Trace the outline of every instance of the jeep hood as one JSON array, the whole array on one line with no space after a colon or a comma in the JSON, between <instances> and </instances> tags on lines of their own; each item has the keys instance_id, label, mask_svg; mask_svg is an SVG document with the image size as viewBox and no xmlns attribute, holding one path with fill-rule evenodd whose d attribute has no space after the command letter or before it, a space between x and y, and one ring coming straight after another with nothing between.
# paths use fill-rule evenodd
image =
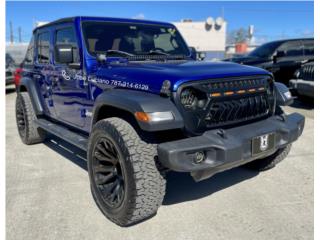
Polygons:
<instances>
[{"instance_id":1,"label":"jeep hood","mask_svg":"<svg viewBox=\"0 0 320 240\"><path fill-rule=\"evenodd\" d=\"M117 64L109 64L98 68L96 75L97 79L105 79L107 84L119 87L135 88L138 90L147 90L145 89L140 89L139 86L148 86L147 91L158 94L160 91L164 80L169 80L171 83L171 91L176 91L181 84L191 81L195 81L211 79L213 80L221 78L241 76L266 75L270 75L270 73L264 70L259 68L226 62L209 62L187 61L180 61L178 62L169 62L163 63L155 62L132 62Z\"/></svg>"}]
</instances>

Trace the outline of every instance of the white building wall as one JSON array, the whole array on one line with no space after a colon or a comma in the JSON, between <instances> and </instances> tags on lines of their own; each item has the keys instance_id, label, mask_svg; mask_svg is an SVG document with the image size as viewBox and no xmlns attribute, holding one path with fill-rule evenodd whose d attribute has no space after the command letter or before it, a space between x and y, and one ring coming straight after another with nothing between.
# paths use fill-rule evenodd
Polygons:
<instances>
[{"instance_id":1,"label":"white building wall","mask_svg":"<svg viewBox=\"0 0 320 240\"><path fill-rule=\"evenodd\" d=\"M227 22L224 21L220 28L217 28L214 23L210 28L206 28L206 22L205 21L201 22L175 22L173 23L178 29L183 36L187 43L191 47L195 47L199 51L204 51L208 52L212 51L219 52L224 52L226 44L226 32Z\"/></svg>"}]
</instances>

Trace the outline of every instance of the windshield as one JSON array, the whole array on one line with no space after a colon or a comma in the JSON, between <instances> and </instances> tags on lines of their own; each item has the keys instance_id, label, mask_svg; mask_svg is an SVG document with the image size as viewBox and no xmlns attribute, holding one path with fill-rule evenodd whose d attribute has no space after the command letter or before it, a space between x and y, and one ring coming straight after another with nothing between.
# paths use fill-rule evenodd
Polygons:
<instances>
[{"instance_id":1,"label":"windshield","mask_svg":"<svg viewBox=\"0 0 320 240\"><path fill-rule=\"evenodd\" d=\"M172 27L157 25L134 23L121 23L99 22L87 21L82 24L83 33L87 49L90 54L95 56L98 53L106 53L115 56L143 56L158 55L163 57L174 56L187 56L190 54L187 46L176 28Z\"/></svg>"},{"instance_id":2,"label":"windshield","mask_svg":"<svg viewBox=\"0 0 320 240\"><path fill-rule=\"evenodd\" d=\"M269 57L274 53L276 49L281 43L282 42L271 42L262 45L258 47L247 55L249 56L263 58Z\"/></svg>"}]
</instances>

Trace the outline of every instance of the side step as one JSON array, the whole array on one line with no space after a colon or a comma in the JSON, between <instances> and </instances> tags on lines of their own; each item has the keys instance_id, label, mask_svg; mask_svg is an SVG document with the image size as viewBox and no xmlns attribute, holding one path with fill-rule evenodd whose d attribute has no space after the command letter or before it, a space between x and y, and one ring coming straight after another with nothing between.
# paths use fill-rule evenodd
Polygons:
<instances>
[{"instance_id":1,"label":"side step","mask_svg":"<svg viewBox=\"0 0 320 240\"><path fill-rule=\"evenodd\" d=\"M80 134L78 134L60 125L49 121L45 119L38 119L34 121L39 127L55 135L72 144L85 151L87 151L88 140L89 139L84 136Z\"/></svg>"}]
</instances>

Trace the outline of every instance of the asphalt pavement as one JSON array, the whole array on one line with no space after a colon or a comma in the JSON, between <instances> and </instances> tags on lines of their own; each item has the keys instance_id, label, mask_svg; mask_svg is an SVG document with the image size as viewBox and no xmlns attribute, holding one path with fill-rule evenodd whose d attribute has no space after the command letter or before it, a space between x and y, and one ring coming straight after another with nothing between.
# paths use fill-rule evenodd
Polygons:
<instances>
[{"instance_id":1,"label":"asphalt pavement","mask_svg":"<svg viewBox=\"0 0 320 240\"><path fill-rule=\"evenodd\" d=\"M148 220L128 228L121 228L105 218L96 205L90 193L88 175L86 169L85 153L58 138L52 138L41 144L26 146L21 142L16 129L14 107L16 93L8 88L6 94L6 236L8 240L19 239L27 240L44 239L88 239L97 240L101 239L112 240L175 239L173 240L218 239L236 240L283 239L313 239L313 176L314 132L313 106L298 101L291 107L286 107L287 112L300 112L306 116L305 129L302 136L294 145L289 156L274 169L260 173L247 170L241 167L220 173L205 181L195 183L188 174L171 172L168 176L167 192L164 202L155 216Z\"/></svg>"}]
</instances>

